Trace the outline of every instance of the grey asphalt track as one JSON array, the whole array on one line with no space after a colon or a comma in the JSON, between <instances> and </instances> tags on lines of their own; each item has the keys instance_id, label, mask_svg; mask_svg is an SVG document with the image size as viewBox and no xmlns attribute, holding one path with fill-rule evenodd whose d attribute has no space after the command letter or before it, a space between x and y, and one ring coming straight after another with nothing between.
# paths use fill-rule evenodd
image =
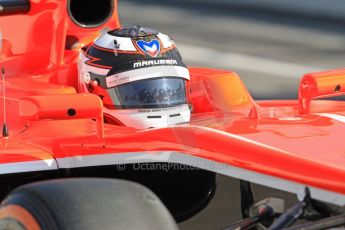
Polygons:
<instances>
[{"instance_id":1,"label":"grey asphalt track","mask_svg":"<svg viewBox=\"0 0 345 230\"><path fill-rule=\"evenodd\" d=\"M187 1L136 0L136 1L120 0L119 10L122 24L148 26L170 35L176 41L181 53L188 65L233 70L239 74L252 94L256 99L289 98L296 98L299 80L302 75L308 72L345 67L345 28L342 23L334 21L315 20L284 15L255 12L207 5L183 4ZM197 216L180 225L181 229L221 229L236 220L240 219L239 200L239 184L237 180L220 176L216 196L209 206ZM276 196L286 198L289 206L296 200L294 195L284 193L254 185L254 190L257 201L265 196Z\"/></svg>"},{"instance_id":2,"label":"grey asphalt track","mask_svg":"<svg viewBox=\"0 0 345 230\"><path fill-rule=\"evenodd\" d=\"M276 14L270 15L232 9L189 4L177 4L173 1L144 0L136 1L122 0L119 6L121 20L123 24L137 25L138 24L151 27L168 34L174 38L184 58L188 65L211 67L233 70L240 74L253 96L258 99L267 98L296 98L299 80L302 75L307 72L329 69L340 68L344 66L345 50L345 28L342 23L337 23L326 21L301 19L293 17L280 17Z\"/></svg>"}]
</instances>

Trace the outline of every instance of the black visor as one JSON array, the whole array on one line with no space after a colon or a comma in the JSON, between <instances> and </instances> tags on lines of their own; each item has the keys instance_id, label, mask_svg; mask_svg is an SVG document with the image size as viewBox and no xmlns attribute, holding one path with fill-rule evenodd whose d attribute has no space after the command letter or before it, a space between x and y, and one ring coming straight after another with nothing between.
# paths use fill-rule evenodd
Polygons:
<instances>
[{"instance_id":1,"label":"black visor","mask_svg":"<svg viewBox=\"0 0 345 230\"><path fill-rule=\"evenodd\" d=\"M115 108L123 109L146 108L161 108L174 106L188 103L187 102L186 97L185 79L173 77L165 77L161 78L147 79L128 83L111 88L106 90L113 101Z\"/></svg>"}]
</instances>

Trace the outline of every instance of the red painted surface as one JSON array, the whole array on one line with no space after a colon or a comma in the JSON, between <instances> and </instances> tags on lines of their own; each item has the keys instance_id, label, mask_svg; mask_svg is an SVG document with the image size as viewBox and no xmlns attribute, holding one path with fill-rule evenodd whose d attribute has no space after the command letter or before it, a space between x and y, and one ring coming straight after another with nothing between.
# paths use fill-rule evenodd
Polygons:
<instances>
[{"instance_id":1,"label":"red painted surface","mask_svg":"<svg viewBox=\"0 0 345 230\"><path fill-rule=\"evenodd\" d=\"M345 69L339 69L341 70L324 71L326 72L314 73L306 74L301 81L299 92L300 114L308 114L310 111L310 103L312 99L321 98L340 96L345 94Z\"/></svg>"},{"instance_id":2,"label":"red painted surface","mask_svg":"<svg viewBox=\"0 0 345 230\"><path fill-rule=\"evenodd\" d=\"M302 80L300 92L300 100L255 102L236 73L225 71L197 68L190 68L191 76L189 98L193 108L192 122L188 125L142 131L115 125L105 125L101 122L102 104L92 95L78 95L77 90L77 56L80 49L64 50L66 35L72 35L78 38L81 44L85 44L97 35L100 30L105 27L115 28L120 26L116 12L108 22L101 26L89 29L79 27L70 20L65 8L67 0L31 0L32 7L28 15L0 16L0 23L3 35L3 51L0 61L6 70L7 108L7 121L10 132L10 138L0 138L0 164L64 158L74 156L84 157L90 155L138 152L146 152L150 154L161 151L175 151L190 155L313 186L327 190L345 194L345 143L343 139L345 122L318 115L318 113L331 113L345 116L345 103L337 101L311 101L316 97L334 94L335 87L340 84L343 93L343 78L345 70L307 75ZM70 117L66 115L66 108L70 105L77 111L77 115ZM307 105L301 109L302 101L308 101ZM0 112L0 122L4 113ZM98 118L98 123L91 119Z\"/></svg>"}]
</instances>

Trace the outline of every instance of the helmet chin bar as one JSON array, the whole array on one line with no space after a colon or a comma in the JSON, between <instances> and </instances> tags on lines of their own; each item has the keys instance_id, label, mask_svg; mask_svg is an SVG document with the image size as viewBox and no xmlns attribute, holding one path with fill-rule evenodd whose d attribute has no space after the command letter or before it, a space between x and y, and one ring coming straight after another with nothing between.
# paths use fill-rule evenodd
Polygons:
<instances>
[{"instance_id":1,"label":"helmet chin bar","mask_svg":"<svg viewBox=\"0 0 345 230\"><path fill-rule=\"evenodd\" d=\"M115 110L111 110L104 107L104 113L108 118L109 116L114 117L114 121L118 121L124 125L124 126L131 127L138 129L158 128L162 128L177 124L189 122L191 116L191 112L188 104L185 104L177 106L164 108L148 109L137 109Z\"/></svg>"}]
</instances>

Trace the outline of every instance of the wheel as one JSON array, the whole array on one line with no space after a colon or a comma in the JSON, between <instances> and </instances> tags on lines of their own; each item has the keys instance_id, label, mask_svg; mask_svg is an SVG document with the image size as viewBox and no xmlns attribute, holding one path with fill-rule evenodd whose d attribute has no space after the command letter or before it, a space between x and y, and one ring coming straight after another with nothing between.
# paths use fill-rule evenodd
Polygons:
<instances>
[{"instance_id":1,"label":"wheel","mask_svg":"<svg viewBox=\"0 0 345 230\"><path fill-rule=\"evenodd\" d=\"M18 188L11 192L8 196L2 203L0 210L0 230L32 230L47 229L51 230L108 229L119 229L123 230L130 229L168 229L166 230L178 229L175 222L170 214L158 198L149 190L141 185L129 181L108 179L87 179L64 179L33 183Z\"/></svg>"}]
</instances>

